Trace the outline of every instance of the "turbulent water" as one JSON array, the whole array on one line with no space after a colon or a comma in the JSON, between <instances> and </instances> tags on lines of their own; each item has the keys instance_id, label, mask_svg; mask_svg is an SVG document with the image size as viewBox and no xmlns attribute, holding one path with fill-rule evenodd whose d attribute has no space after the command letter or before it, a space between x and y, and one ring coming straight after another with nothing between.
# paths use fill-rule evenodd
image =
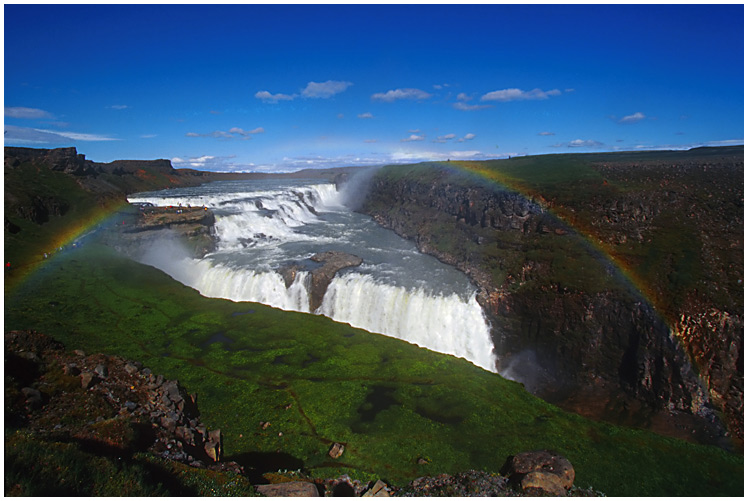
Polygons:
<instances>
[{"instance_id":1,"label":"turbulent water","mask_svg":"<svg viewBox=\"0 0 748 501\"><path fill-rule=\"evenodd\" d=\"M321 314L366 330L398 338L432 350L465 358L480 367L495 372L495 359L489 326L476 299L476 289L463 274L431 257L419 253L413 244L380 227L367 216L352 211L344 203L351 195L337 190L334 184L312 184L308 181L263 180L218 182L196 187L137 194L129 198L130 202L149 202L158 206L207 206L216 216L215 230L218 241L217 250L201 259L190 258L175 244L167 241L155 243L140 259L145 263L157 267L206 296L263 303L281 309ZM340 251L362 257L362 266L341 270L330 284L319 309L310 312L308 272L298 273L288 288L277 269L292 263L306 264L308 270L316 266L309 257L324 251Z\"/></svg>"}]
</instances>

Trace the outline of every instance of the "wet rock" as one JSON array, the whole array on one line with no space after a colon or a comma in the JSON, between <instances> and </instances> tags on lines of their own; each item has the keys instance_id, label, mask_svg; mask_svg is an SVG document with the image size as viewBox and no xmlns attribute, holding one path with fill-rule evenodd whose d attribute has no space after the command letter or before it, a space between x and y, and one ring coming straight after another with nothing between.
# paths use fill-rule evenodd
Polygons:
<instances>
[{"instance_id":1,"label":"wet rock","mask_svg":"<svg viewBox=\"0 0 748 501\"><path fill-rule=\"evenodd\" d=\"M319 497L320 495L316 485L310 482L298 481L277 484L259 485L255 486L255 490L262 495L270 497Z\"/></svg>"}]
</instances>

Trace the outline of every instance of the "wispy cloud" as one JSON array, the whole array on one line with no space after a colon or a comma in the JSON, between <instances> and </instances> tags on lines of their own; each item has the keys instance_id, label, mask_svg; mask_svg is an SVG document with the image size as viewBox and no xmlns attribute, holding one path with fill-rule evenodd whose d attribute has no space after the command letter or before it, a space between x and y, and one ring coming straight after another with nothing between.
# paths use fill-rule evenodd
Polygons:
<instances>
[{"instance_id":1,"label":"wispy cloud","mask_svg":"<svg viewBox=\"0 0 748 501\"><path fill-rule=\"evenodd\" d=\"M486 104L481 105L477 104L468 104L464 102L457 102L453 104L453 108L463 111L474 111L483 109L492 108L494 105Z\"/></svg>"},{"instance_id":2,"label":"wispy cloud","mask_svg":"<svg viewBox=\"0 0 748 501\"><path fill-rule=\"evenodd\" d=\"M589 148L598 148L604 146L603 143L599 142L595 140L587 140L578 139L565 143L557 143L551 147L559 148L563 147L574 148L584 147Z\"/></svg>"},{"instance_id":3,"label":"wispy cloud","mask_svg":"<svg viewBox=\"0 0 748 501\"><path fill-rule=\"evenodd\" d=\"M321 83L315 82L309 82L306 87L302 90L301 95L307 98L329 98L336 94L343 92L353 84L351 82L343 81L337 81L330 80Z\"/></svg>"},{"instance_id":4,"label":"wispy cloud","mask_svg":"<svg viewBox=\"0 0 748 501\"><path fill-rule=\"evenodd\" d=\"M276 103L280 101L289 101L294 99L299 96L295 94L291 95L279 93L275 94L272 94L268 91L258 91L254 97L268 103Z\"/></svg>"},{"instance_id":5,"label":"wispy cloud","mask_svg":"<svg viewBox=\"0 0 748 501\"><path fill-rule=\"evenodd\" d=\"M554 136L555 134L554 132L544 131L542 132L540 132L536 135L543 136Z\"/></svg>"},{"instance_id":6,"label":"wispy cloud","mask_svg":"<svg viewBox=\"0 0 748 501\"><path fill-rule=\"evenodd\" d=\"M233 127L226 131L218 130L207 133L203 133L189 132L184 135L187 137L210 137L220 139L236 139L249 140L253 134L265 133L265 129L262 127L258 127L252 130L248 131L238 127Z\"/></svg>"},{"instance_id":7,"label":"wispy cloud","mask_svg":"<svg viewBox=\"0 0 748 501\"><path fill-rule=\"evenodd\" d=\"M618 121L619 123L624 124L629 124L638 122L646 118L644 114L640 112L636 112L636 113L629 115L625 116L619 120Z\"/></svg>"},{"instance_id":8,"label":"wispy cloud","mask_svg":"<svg viewBox=\"0 0 748 501\"><path fill-rule=\"evenodd\" d=\"M407 138L405 138L401 139L401 143L402 142L422 141L425 140L425 135L422 135L412 134Z\"/></svg>"},{"instance_id":9,"label":"wispy cloud","mask_svg":"<svg viewBox=\"0 0 748 501\"><path fill-rule=\"evenodd\" d=\"M308 82L305 88L301 90L301 94L289 94L279 93L273 94L266 90L259 91L255 93L254 97L268 103L276 103L280 101L290 101L299 97L308 98L326 99L345 91L349 87L353 85L353 82L329 80L324 82L316 82L312 81Z\"/></svg>"},{"instance_id":10,"label":"wispy cloud","mask_svg":"<svg viewBox=\"0 0 748 501\"><path fill-rule=\"evenodd\" d=\"M370 119L374 118L373 114L369 112L365 112L357 115L359 119Z\"/></svg>"},{"instance_id":11,"label":"wispy cloud","mask_svg":"<svg viewBox=\"0 0 748 501\"><path fill-rule=\"evenodd\" d=\"M450 133L451 134L441 135L443 136L439 136L432 142L441 143L445 143L451 140L456 138L456 134Z\"/></svg>"},{"instance_id":12,"label":"wispy cloud","mask_svg":"<svg viewBox=\"0 0 748 501\"><path fill-rule=\"evenodd\" d=\"M496 90L483 95L480 101L494 101L505 102L521 100L542 100L547 99L552 96L557 96L561 94L561 90L555 89L544 91L537 88L529 91L525 91L515 88L509 88L511 89Z\"/></svg>"},{"instance_id":13,"label":"wispy cloud","mask_svg":"<svg viewBox=\"0 0 748 501\"><path fill-rule=\"evenodd\" d=\"M376 93L371 96L371 100L386 102L392 102L403 99L416 100L423 100L431 97L433 95L422 90L413 88L406 88L404 89L398 89L390 90L384 93Z\"/></svg>"},{"instance_id":14,"label":"wispy cloud","mask_svg":"<svg viewBox=\"0 0 748 501\"><path fill-rule=\"evenodd\" d=\"M106 107L109 109L118 110L122 110L130 108L128 105L123 105L119 104L117 105L111 105Z\"/></svg>"},{"instance_id":15,"label":"wispy cloud","mask_svg":"<svg viewBox=\"0 0 748 501\"><path fill-rule=\"evenodd\" d=\"M52 114L44 110L35 108L21 107L4 107L4 116L13 118L28 119L46 119L55 118Z\"/></svg>"},{"instance_id":16,"label":"wispy cloud","mask_svg":"<svg viewBox=\"0 0 748 501\"><path fill-rule=\"evenodd\" d=\"M460 143L474 139L476 136L476 134L472 133L465 134L463 137L458 138L456 134L451 133L449 134L439 136L432 142L439 143L445 143L452 140L455 140Z\"/></svg>"},{"instance_id":17,"label":"wispy cloud","mask_svg":"<svg viewBox=\"0 0 748 501\"><path fill-rule=\"evenodd\" d=\"M68 131L52 131L44 129L40 129L5 125L4 132L4 139L6 143L29 144L69 144L73 141L84 141L88 142L109 141L116 141L119 139L98 134L83 133Z\"/></svg>"}]
</instances>

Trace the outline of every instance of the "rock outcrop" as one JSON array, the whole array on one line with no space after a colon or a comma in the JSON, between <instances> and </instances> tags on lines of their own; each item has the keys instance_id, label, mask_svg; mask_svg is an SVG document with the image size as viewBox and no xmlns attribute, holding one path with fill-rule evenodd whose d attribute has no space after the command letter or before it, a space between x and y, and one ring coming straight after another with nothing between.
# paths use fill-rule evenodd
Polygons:
<instances>
[{"instance_id":1,"label":"rock outcrop","mask_svg":"<svg viewBox=\"0 0 748 501\"><path fill-rule=\"evenodd\" d=\"M321 304L328 287L337 273L342 269L360 266L363 261L360 257L338 251L328 251L314 255L310 258L311 262L299 263L292 263L280 269L279 273L283 276L286 287L290 287L294 282L298 273L304 271L309 272L310 278L309 294L310 306L310 311L315 312Z\"/></svg>"},{"instance_id":2,"label":"rock outcrop","mask_svg":"<svg viewBox=\"0 0 748 501\"><path fill-rule=\"evenodd\" d=\"M54 435L92 444L103 451L115 449L127 454L147 450L159 456L201 468L211 466L228 471L241 472L241 466L232 462L223 462L221 430L210 430L200 420L196 395L191 395L177 382L155 374L138 362L101 354L88 355L82 351L66 352L63 346L43 334L31 331L11 331L5 335L6 374L12 383L6 380L6 415L14 425L23 424L38 433Z\"/></svg>"}]
</instances>

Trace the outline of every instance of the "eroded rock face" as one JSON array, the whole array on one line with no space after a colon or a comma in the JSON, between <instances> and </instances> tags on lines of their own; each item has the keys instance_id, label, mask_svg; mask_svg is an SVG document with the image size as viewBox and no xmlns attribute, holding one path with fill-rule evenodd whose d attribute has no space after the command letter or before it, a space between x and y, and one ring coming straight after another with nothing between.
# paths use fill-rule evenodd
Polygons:
<instances>
[{"instance_id":1,"label":"eroded rock face","mask_svg":"<svg viewBox=\"0 0 748 501\"><path fill-rule=\"evenodd\" d=\"M310 275L310 311L314 312L321 306L323 298L330 284L338 271L346 268L360 266L363 261L360 257L337 251L328 251L313 255L310 260L321 265L319 266L310 266L303 263L293 263L278 270L283 277L286 287L290 287L296 278L297 274L301 271L308 271Z\"/></svg>"},{"instance_id":2,"label":"eroded rock face","mask_svg":"<svg viewBox=\"0 0 748 501\"><path fill-rule=\"evenodd\" d=\"M723 329L722 350L699 349L712 364L711 376L701 381L691 366L692 360L706 368L693 353L686 353L670 325L610 261L571 228L547 211L550 202L539 197L533 201L503 187L468 181L436 166L422 176L376 175L362 209L382 225L415 242L419 249L465 272L479 288L479 300L490 321L501 371L506 373L515 360L529 359L535 362L529 373L519 378L536 394L563 406L571 395L590 400L602 397L606 403L588 412L582 405L572 409L599 419L607 408L622 409L625 420L636 421L635 412L686 413L704 421L712 440L724 433L711 408L710 393L724 395L715 402L731 401L720 409L734 408L731 430L736 437L742 437L742 368L736 369L729 353L742 353L742 318L724 322L714 317L712 325L741 325L741 329ZM661 210L662 200L642 199L640 203L623 202L606 204L604 213L610 221L620 221L631 235L627 240L637 241L638 229L650 227ZM704 316L684 318L682 330L694 338L715 340L714 330L708 332L701 326L707 323ZM626 408L632 398L638 402L636 412Z\"/></svg>"}]
</instances>

